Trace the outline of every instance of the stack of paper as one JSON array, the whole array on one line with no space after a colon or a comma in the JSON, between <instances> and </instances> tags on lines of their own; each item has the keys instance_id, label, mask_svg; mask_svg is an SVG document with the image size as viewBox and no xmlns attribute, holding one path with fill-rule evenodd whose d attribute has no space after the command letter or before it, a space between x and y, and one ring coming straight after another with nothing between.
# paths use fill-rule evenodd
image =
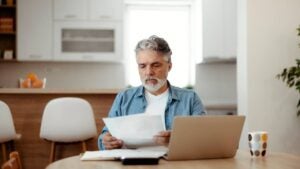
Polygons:
<instances>
[{"instance_id":1,"label":"stack of paper","mask_svg":"<svg viewBox=\"0 0 300 169\"><path fill-rule=\"evenodd\" d=\"M113 160L120 159L125 157L140 158L157 158L162 157L167 153L167 149L168 148L160 146L162 147L155 147L149 148L151 147L136 149L116 149L112 150L96 151L86 151L81 158L81 160L85 160L83 161L90 160Z\"/></svg>"}]
</instances>

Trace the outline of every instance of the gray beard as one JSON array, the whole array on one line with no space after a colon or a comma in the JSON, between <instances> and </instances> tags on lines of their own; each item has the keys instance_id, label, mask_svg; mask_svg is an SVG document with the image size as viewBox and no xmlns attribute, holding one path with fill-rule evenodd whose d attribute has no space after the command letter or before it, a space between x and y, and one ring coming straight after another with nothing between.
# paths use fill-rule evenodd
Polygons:
<instances>
[{"instance_id":1,"label":"gray beard","mask_svg":"<svg viewBox=\"0 0 300 169\"><path fill-rule=\"evenodd\" d=\"M165 86L165 84L167 80L165 79L161 80L163 79L153 78L156 79L158 83L154 85L150 85L146 84L146 80L145 79L142 81L143 85L145 88L147 90L151 92L155 92L159 90L164 84Z\"/></svg>"}]
</instances>

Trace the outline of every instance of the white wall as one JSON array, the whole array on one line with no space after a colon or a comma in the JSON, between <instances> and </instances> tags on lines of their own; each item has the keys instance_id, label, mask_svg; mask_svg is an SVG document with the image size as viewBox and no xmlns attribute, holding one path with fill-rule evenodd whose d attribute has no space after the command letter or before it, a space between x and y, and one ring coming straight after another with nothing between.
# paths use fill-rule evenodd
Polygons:
<instances>
[{"instance_id":1,"label":"white wall","mask_svg":"<svg viewBox=\"0 0 300 169\"><path fill-rule=\"evenodd\" d=\"M290 66L295 64L295 58L300 58L300 50L298 46L300 39L297 35L296 29L300 23L300 0L239 0L239 15L238 64L238 110L239 114L247 114L247 121L243 138L242 146L246 149L246 145L247 130L265 130L269 132L269 150L272 152L286 152L300 155L300 117L296 117L296 105L300 95L293 89L287 88L284 83L275 78L275 75L281 71L283 67Z\"/></svg>"},{"instance_id":2,"label":"white wall","mask_svg":"<svg viewBox=\"0 0 300 169\"><path fill-rule=\"evenodd\" d=\"M31 72L35 72L40 77L47 77L47 83L46 88L67 89L81 89L85 88L98 89L117 89L125 87L125 79L124 66L120 63L121 64L111 63L95 63L97 62L84 63L48 62L18 62L14 63L0 63L0 87L18 87L18 78L25 77L27 73Z\"/></svg>"},{"instance_id":3,"label":"white wall","mask_svg":"<svg viewBox=\"0 0 300 169\"><path fill-rule=\"evenodd\" d=\"M220 105L229 104L237 104L237 94L236 71L236 63L207 63L205 64L204 63L196 65L196 82L195 89L200 96L202 100L205 105L211 105L222 104Z\"/></svg>"}]
</instances>

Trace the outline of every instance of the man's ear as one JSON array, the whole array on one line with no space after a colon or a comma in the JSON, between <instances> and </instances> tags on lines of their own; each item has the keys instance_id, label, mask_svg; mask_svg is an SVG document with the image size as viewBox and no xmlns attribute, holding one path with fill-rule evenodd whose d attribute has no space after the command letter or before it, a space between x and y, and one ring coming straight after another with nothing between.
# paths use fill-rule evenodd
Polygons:
<instances>
[{"instance_id":1,"label":"man's ear","mask_svg":"<svg viewBox=\"0 0 300 169\"><path fill-rule=\"evenodd\" d=\"M169 63L169 71L170 71L172 67L172 63Z\"/></svg>"}]
</instances>

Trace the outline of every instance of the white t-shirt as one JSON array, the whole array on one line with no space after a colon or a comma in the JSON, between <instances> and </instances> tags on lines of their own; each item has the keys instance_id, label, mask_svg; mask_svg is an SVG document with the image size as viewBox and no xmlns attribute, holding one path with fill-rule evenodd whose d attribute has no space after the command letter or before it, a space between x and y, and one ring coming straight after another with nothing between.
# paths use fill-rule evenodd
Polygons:
<instances>
[{"instance_id":1,"label":"white t-shirt","mask_svg":"<svg viewBox=\"0 0 300 169\"><path fill-rule=\"evenodd\" d=\"M145 111L145 114L152 115L160 115L162 116L163 124L165 120L164 121L165 109L166 107L169 94L169 89L166 90L166 91L159 95L154 95L147 91L145 93L146 99L148 104Z\"/></svg>"}]
</instances>

